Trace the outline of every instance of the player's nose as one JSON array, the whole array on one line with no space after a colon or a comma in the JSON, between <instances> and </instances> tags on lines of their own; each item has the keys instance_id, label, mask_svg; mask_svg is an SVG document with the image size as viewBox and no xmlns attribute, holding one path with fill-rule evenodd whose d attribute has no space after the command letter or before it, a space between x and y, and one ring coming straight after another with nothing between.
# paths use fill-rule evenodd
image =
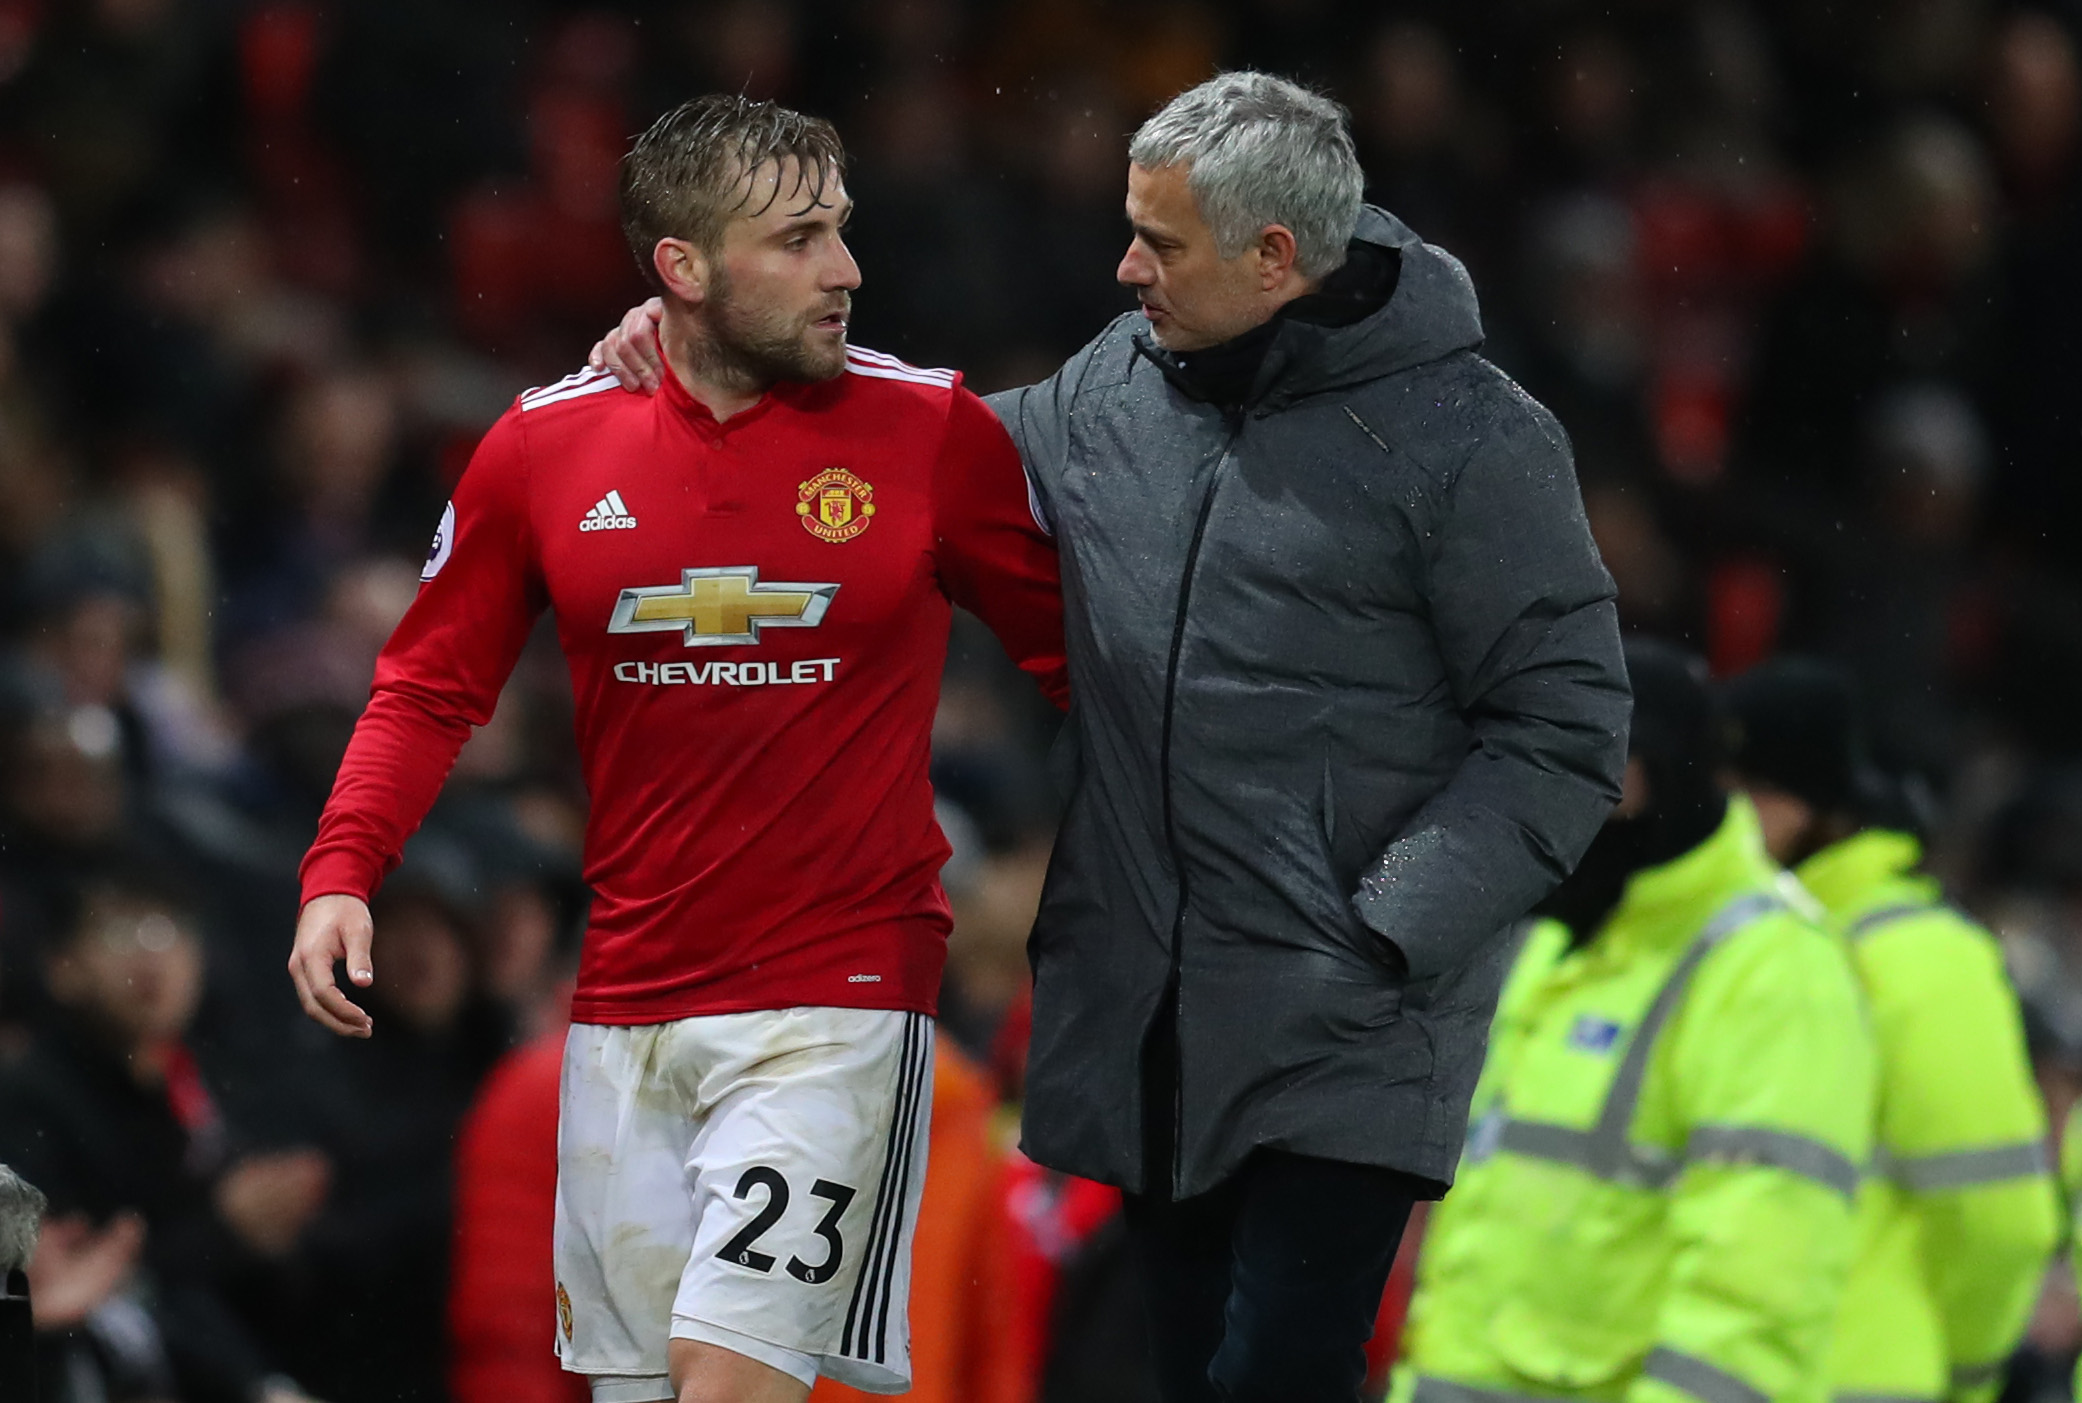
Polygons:
<instances>
[{"instance_id":1,"label":"player's nose","mask_svg":"<svg viewBox=\"0 0 2082 1403\"><path fill-rule=\"evenodd\" d=\"M859 287L861 283L861 274L856 260L843 240L836 242L836 257L824 283L825 290L845 290L850 291Z\"/></svg>"}]
</instances>

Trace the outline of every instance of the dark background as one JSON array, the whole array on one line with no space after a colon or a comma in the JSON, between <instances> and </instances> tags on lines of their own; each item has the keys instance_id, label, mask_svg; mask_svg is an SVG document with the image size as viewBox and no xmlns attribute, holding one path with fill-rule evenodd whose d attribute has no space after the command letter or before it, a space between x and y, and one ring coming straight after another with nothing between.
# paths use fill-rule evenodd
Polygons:
<instances>
[{"instance_id":1,"label":"dark background","mask_svg":"<svg viewBox=\"0 0 2082 1403\"><path fill-rule=\"evenodd\" d=\"M1316 83L1351 107L1373 198L1467 262L1482 296L1492 355L1562 419L1628 627L1684 640L1728 674L1787 649L1834 656L1859 678L1882 759L1918 777L1934 808L1936 865L2006 944L2055 1112L2082 1086L2082 101L2075 8L1975 0L1670 0L1361 4L1330 0L863 0L563 5L526 0L0 0L0 1062L24 1053L55 1015L41 972L84 872L118 848L178 867L197 905L209 982L189 1039L236 1154L319 1146L326 1186L243 1306L245 1329L335 1402L424 1395L356 1373L353 1329L320 1338L269 1311L310 1298L436 1317L448 1139L478 1077L502 1049L555 1022L583 815L560 661L538 638L399 879L396 930L422 936L421 1008L391 1010L395 1048L344 1052L299 1019L282 967L295 917L295 872L383 640L410 598L427 538L476 438L522 388L561 378L642 289L614 218L614 167L630 136L684 96L733 89L835 118L852 146L858 342L998 388L1042 376L1129 302L1115 285L1127 134L1164 99L1222 66L1260 66ZM982 1058L1002 1051L1054 803L1041 764L1047 712L968 623L958 631L936 738L958 916L947 1027ZM2077 1335L2063 1277L2034 1329L2048 1381Z\"/></svg>"}]
</instances>

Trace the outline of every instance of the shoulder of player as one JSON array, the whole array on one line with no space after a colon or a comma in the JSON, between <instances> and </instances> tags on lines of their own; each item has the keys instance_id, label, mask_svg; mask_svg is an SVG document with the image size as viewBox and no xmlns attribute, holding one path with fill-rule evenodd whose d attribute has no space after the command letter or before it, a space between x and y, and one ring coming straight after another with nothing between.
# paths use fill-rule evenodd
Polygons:
<instances>
[{"instance_id":1,"label":"shoulder of player","mask_svg":"<svg viewBox=\"0 0 2082 1403\"><path fill-rule=\"evenodd\" d=\"M646 397L621 393L619 383L610 371L583 368L554 383L529 389L518 396L508 414L523 419L531 431L544 424L570 418L597 419L600 415L641 403Z\"/></svg>"},{"instance_id":2,"label":"shoulder of player","mask_svg":"<svg viewBox=\"0 0 2082 1403\"><path fill-rule=\"evenodd\" d=\"M618 415L646 413L649 397L620 392L618 382L606 371L581 370L559 381L522 392L485 431L472 464L472 473L480 483L507 481L520 484L528 479L527 465L547 451L556 458L596 439L604 422Z\"/></svg>"},{"instance_id":3,"label":"shoulder of player","mask_svg":"<svg viewBox=\"0 0 2082 1403\"><path fill-rule=\"evenodd\" d=\"M951 369L918 367L884 353L857 346L847 346L843 386L845 395L858 400L912 405L940 415L947 413L956 395L962 393L960 372Z\"/></svg>"}]
</instances>

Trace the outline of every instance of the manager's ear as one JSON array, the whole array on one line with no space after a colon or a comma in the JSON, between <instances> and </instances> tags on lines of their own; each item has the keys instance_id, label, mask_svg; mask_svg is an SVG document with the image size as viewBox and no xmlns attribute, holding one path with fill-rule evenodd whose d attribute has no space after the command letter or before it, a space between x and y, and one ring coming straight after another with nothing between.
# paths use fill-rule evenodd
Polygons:
<instances>
[{"instance_id":1,"label":"manager's ear","mask_svg":"<svg viewBox=\"0 0 2082 1403\"><path fill-rule=\"evenodd\" d=\"M1295 272L1295 262L1298 255L1298 246L1292 231L1282 225L1267 225L1261 232L1253 251L1262 291L1277 291Z\"/></svg>"},{"instance_id":2,"label":"manager's ear","mask_svg":"<svg viewBox=\"0 0 2082 1403\"><path fill-rule=\"evenodd\" d=\"M653 250L653 267L667 295L691 305L700 305L705 299L706 289L711 273L707 256L691 241L669 237L658 240Z\"/></svg>"}]
</instances>

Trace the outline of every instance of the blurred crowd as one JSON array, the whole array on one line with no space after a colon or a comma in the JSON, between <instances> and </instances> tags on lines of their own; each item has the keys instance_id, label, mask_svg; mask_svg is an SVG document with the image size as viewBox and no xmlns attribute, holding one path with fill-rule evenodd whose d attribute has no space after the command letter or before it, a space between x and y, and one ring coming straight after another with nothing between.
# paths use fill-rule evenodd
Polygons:
<instances>
[{"instance_id":1,"label":"blurred crowd","mask_svg":"<svg viewBox=\"0 0 2082 1403\"><path fill-rule=\"evenodd\" d=\"M560 378L643 289L616 224L615 166L630 136L682 97L726 88L835 118L851 145L858 342L998 388L1043 375L1130 302L1115 284L1127 133L1160 102L1221 66L1261 66L1316 84L1351 107L1373 198L1469 264L1496 359L1562 419L1628 627L1684 640L1729 674L1786 649L1838 658L1861 682L1882 760L1917 781L1943 876L2005 943L2056 1119L2082 1087L2082 6L1970 0L1507 0L1485 5L1307 0L594 0L0 0L0 1152L52 1198L47 1268L73 1284L45 1312L53 1399L422 1401L443 1397L455 1141L487 1075L511 1050L555 1038L584 906L568 687L551 637L538 637L377 906L373 1041L336 1043L301 1019L283 969L296 911L295 869L452 481L516 391ZM1105 1400L1133 1346L1104 1244L1109 1200L1005 1158L1023 1040L1024 948L1053 822L1048 711L977 627L958 626L934 739L956 923L943 1023L989 1212L1029 1316L990 1396ZM2060 1388L2082 1326L2054 1283L2013 1391Z\"/></svg>"}]
</instances>

